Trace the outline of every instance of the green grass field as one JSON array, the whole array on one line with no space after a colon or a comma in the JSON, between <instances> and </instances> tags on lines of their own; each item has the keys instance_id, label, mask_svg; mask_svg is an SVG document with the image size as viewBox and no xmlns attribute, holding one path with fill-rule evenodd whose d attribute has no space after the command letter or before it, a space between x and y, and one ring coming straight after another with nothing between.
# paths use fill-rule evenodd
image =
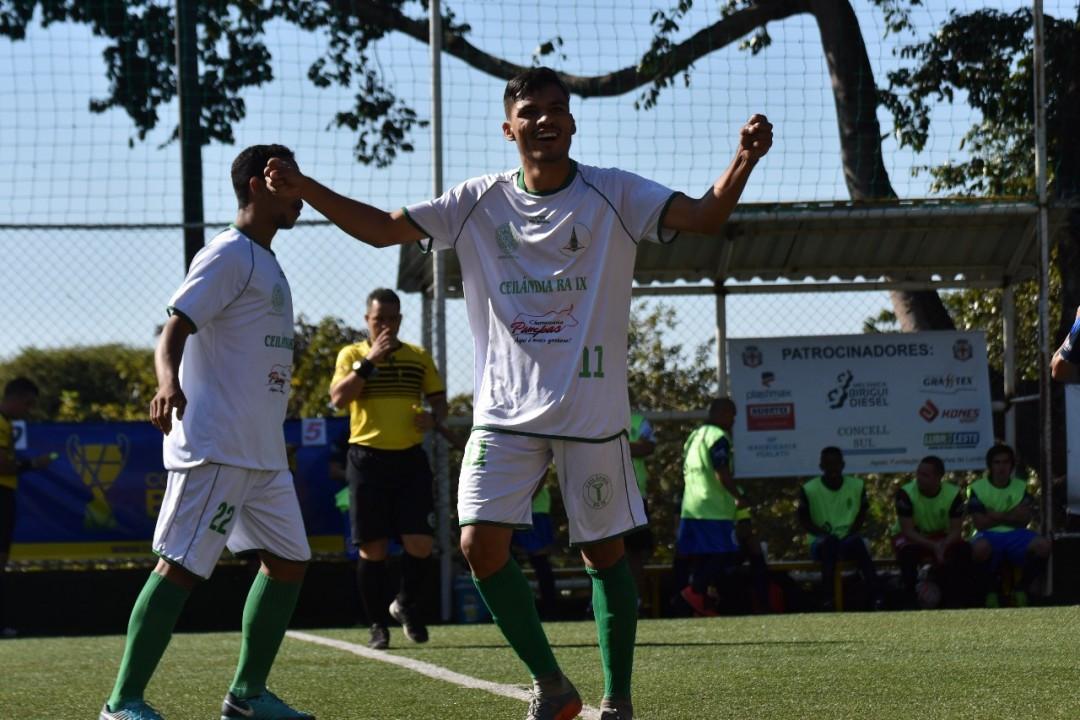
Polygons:
<instances>
[{"instance_id":1,"label":"green grass field","mask_svg":"<svg viewBox=\"0 0 1080 720\"><path fill-rule=\"evenodd\" d=\"M682 620L649 620L640 622L635 671L635 703L637 720L871 718L875 720L1080 718L1080 607L890 613L812 614ZM439 668L484 682L526 688L527 673L492 625L433 627L429 644L412 646L395 627L389 653L366 651L366 629L333 629L293 634L285 640L271 679L271 687L295 706L315 712L320 720L444 720L524 718L526 701L462 685L460 677L430 677ZM27 638L0 642L0 718L94 719L111 686L123 647L122 636L63 638ZM170 720L217 719L221 699L233 674L239 634L177 634L151 684L147 697ZM590 621L547 625L558 659L591 708L598 706L603 687L594 627ZM306 634L360 646L358 653L305 640ZM418 668L404 667L368 657L391 655ZM584 718L597 717L587 706Z\"/></svg>"}]
</instances>

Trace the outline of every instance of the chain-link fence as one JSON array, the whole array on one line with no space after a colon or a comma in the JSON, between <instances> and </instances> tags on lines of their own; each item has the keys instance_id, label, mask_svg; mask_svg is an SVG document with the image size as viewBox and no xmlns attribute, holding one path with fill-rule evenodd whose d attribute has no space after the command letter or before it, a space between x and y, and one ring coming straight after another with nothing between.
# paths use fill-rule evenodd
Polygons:
<instances>
[{"instance_id":1,"label":"chain-link fence","mask_svg":"<svg viewBox=\"0 0 1080 720\"><path fill-rule=\"evenodd\" d=\"M1023 2L915 3L901 23L894 3L839 3L815 16L797 3L680 3L667 10L642 0L592 3L561 0L544 4L494 2L442 3L471 49L450 42L442 71L444 185L519 163L501 133L503 74L498 62L548 64L580 80L572 105L578 126L573 155L583 163L622 167L697 196L728 166L739 128L753 112L766 112L776 125L777 146L756 172L742 199L749 203L849 201L853 166L844 167L836 69L828 63L829 28L846 27L845 48L865 49L877 91L891 87L888 72L918 69L904 49L931 38L951 17L983 11L1009 16L1025 11ZM112 0L92 0L84 10L53 22L37 3L25 22L5 4L0 47L0 152L8 161L0 180L0 308L6 332L0 355L8 360L26 349L119 344L151 349L169 296L184 275L180 147L172 139L178 113L169 46L154 56L155 48L172 37L170 3L147 3L156 13ZM200 13L204 124L218 132L202 152L206 238L231 221L235 206L227 169L240 147L277 141L292 146L303 169L341 193L390 209L433 194L431 129L415 122L431 120L428 48L417 29L427 23L420 3L406 3L383 18L406 18L381 38L355 39L378 18L364 15L366 4L312 3L308 12L327 20L321 24L275 4L221 3ZM373 287L397 285L399 251L365 247L305 210L300 226L279 235L274 245L292 285L296 312L312 323L329 316L361 329L363 299ZM825 283L819 293L733 295L726 300L728 337L861 333L892 304L885 290L833 293ZM937 102L921 152L914 151L883 106L868 140L877 144L892 190L900 199L932 196L937 179L923 168L968 159L965 137L983 119L958 92L954 102ZM716 338L716 303L711 294L645 298L634 312L644 315L661 303L676 313L664 342L691 349ZM451 396L471 393L472 356L462 300L450 299L447 306L447 382ZM245 47L264 44L269 76L245 84L248 56L222 39L211 43L215 28ZM425 333L421 297L407 293L401 337L419 342ZM356 163L356 156L401 133L387 167ZM655 82L625 82L666 66L661 50L682 49L680 69ZM666 452L675 454L687 427L656 423ZM1046 14L1067 21L1076 17L1076 2L1047 2ZM378 116L379 105L397 109Z\"/></svg>"}]
</instances>

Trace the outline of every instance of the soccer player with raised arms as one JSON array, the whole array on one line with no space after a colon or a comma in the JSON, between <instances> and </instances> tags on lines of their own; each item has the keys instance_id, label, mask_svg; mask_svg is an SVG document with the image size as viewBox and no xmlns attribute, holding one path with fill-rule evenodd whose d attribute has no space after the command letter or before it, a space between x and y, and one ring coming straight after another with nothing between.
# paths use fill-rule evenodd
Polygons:
<instances>
[{"instance_id":1,"label":"soccer player with raised arms","mask_svg":"<svg viewBox=\"0 0 1080 720\"><path fill-rule=\"evenodd\" d=\"M521 168L469 179L440 197L388 213L338 194L301 173L288 158L272 159L265 170L270 190L300 197L349 234L377 248L417 242L424 251L452 249L459 253L467 311L474 340L474 420L459 481L458 510L462 548L479 591L502 633L532 674L534 689L527 720L570 720L582 710L580 695L559 668L538 616L528 583L509 552L513 529L530 527L531 496L553 458L569 519L571 544L579 548L593 583L593 604L606 687L600 707L602 720L631 720L631 679L637 619L636 589L621 537L647 523L630 458L626 351L635 252L639 241L670 242L680 230L714 235L730 216L755 166L772 145L772 126L763 115L753 115L740 131L735 157L725 173L697 200L628 172L581 165L568 155L576 128L567 87L555 71L540 66L509 80L504 95L503 136L518 147Z\"/></svg>"}]
</instances>

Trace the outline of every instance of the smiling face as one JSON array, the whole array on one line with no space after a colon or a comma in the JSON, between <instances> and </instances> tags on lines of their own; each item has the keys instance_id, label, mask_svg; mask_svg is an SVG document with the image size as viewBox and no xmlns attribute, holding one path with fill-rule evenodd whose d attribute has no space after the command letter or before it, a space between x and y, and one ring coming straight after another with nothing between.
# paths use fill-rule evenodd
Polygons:
<instances>
[{"instance_id":1,"label":"smiling face","mask_svg":"<svg viewBox=\"0 0 1080 720\"><path fill-rule=\"evenodd\" d=\"M535 88L527 94L507 105L507 120L503 124L504 136L517 144L523 165L542 165L568 162L571 139L576 130L576 125L569 108L569 99L557 84L546 84Z\"/></svg>"}]
</instances>

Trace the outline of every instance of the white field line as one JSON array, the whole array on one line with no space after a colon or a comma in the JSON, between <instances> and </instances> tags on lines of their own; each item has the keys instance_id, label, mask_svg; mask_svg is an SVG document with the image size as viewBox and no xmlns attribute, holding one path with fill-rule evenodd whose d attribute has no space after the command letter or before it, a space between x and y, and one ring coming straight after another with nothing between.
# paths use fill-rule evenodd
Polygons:
<instances>
[{"instance_id":1,"label":"white field line","mask_svg":"<svg viewBox=\"0 0 1080 720\"><path fill-rule=\"evenodd\" d=\"M429 677L458 685L465 688L482 690L493 694L529 702L532 693L519 686L490 682L452 671L434 664L395 655L379 650L373 650L363 646L297 631L288 631L286 635L292 638L338 649L367 659L396 665ZM585 704L579 716L585 720L599 720L600 713L598 709Z\"/></svg>"}]
</instances>

